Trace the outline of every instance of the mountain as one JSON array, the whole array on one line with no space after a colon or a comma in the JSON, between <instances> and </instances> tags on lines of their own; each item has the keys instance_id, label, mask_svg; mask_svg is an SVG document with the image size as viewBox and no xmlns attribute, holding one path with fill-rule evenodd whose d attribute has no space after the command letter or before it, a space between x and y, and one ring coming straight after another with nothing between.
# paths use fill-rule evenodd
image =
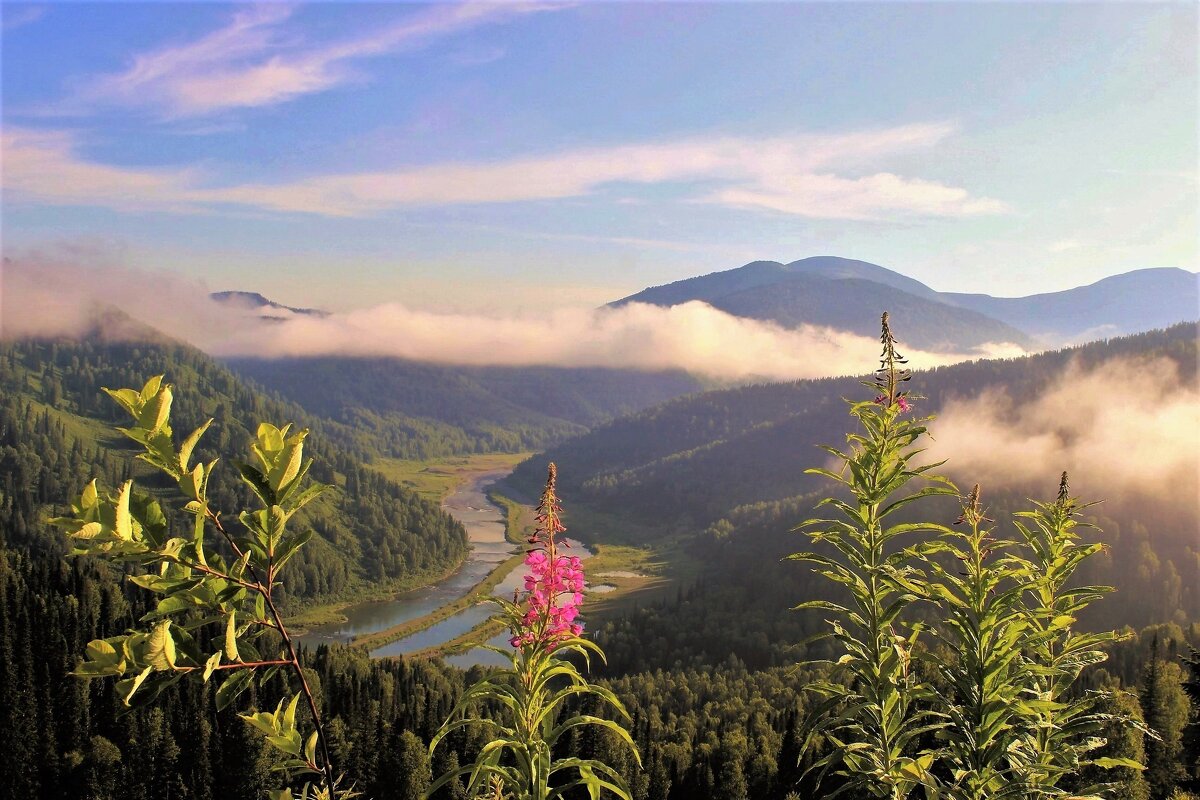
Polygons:
<instances>
[{"instance_id":1,"label":"mountain","mask_svg":"<svg viewBox=\"0 0 1200 800\"><path fill-rule=\"evenodd\" d=\"M210 293L209 297L218 303L258 311L261 317L272 319L285 319L291 315L299 315L323 317L328 316L328 312L317 309L292 307L275 302L256 292L238 291L222 291Z\"/></svg>"},{"instance_id":2,"label":"mountain","mask_svg":"<svg viewBox=\"0 0 1200 800\"><path fill-rule=\"evenodd\" d=\"M1200 276L1180 269L1147 269L1108 278L1091 285L1056 293L1017 298L996 298L983 294L941 293L913 279L873 263L824 255L787 263L756 261L742 267L652 287L610 304L618 306L633 302L667 306L698 300L738 316L771 321L790 328L811 323L873 337L879 311L886 308L905 323L905 344L923 349L943 351L968 350L986 343L1016 343L1028 348L1063 345L1107 336L1129 334L1200 318Z\"/></svg>"},{"instance_id":3,"label":"mountain","mask_svg":"<svg viewBox=\"0 0 1200 800\"><path fill-rule=\"evenodd\" d=\"M791 329L805 324L823 326L874 338L880 310L889 309L895 317L906 320L906 345L942 352L973 349L987 343L1012 343L1031 348L1033 341L1022 331L979 312L939 302L937 293L920 282L868 262L825 256L805 259L787 264L768 261L753 262L740 268L650 288L611 304L615 307L636 301L665 307L697 299L736 316L770 321Z\"/></svg>"},{"instance_id":4,"label":"mountain","mask_svg":"<svg viewBox=\"0 0 1200 800\"><path fill-rule=\"evenodd\" d=\"M1017 298L998 298L980 294L942 293L941 301L981 313L1021 329L1040 340L1064 342L1082 341L1134 333L1168 326L1179 322L1200 319L1200 275L1177 268L1156 268L1140 270L1106 278L1089 285L1069 290Z\"/></svg>"}]
</instances>

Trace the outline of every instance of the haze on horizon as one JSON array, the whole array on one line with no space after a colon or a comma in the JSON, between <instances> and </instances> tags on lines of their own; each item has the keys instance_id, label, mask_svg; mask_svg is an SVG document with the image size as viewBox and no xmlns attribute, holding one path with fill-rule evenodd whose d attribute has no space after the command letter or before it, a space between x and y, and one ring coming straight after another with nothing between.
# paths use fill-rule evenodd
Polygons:
<instances>
[{"instance_id":1,"label":"haze on horizon","mask_svg":"<svg viewBox=\"0 0 1200 800\"><path fill-rule=\"evenodd\" d=\"M3 222L5 256L79 255L79 263L162 272L212 288L257 291L282 303L342 311L392 302L416 309L478 313L553 305L594 306L648 286L764 260L831 254L877 262L943 290L1013 296L1068 288L1153 265L1197 270L1197 7L1193 4L586 4L146 5L5 3L3 16Z\"/></svg>"}]
</instances>

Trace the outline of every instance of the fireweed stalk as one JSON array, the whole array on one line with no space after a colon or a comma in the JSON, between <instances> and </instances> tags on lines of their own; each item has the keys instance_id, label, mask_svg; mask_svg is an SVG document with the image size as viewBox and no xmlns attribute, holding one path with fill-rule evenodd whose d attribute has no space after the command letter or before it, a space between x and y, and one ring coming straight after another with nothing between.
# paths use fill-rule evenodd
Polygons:
<instances>
[{"instance_id":1,"label":"fireweed stalk","mask_svg":"<svg viewBox=\"0 0 1200 800\"><path fill-rule=\"evenodd\" d=\"M1116 722L1141 729L1144 735L1155 736L1143 723L1128 715L1105 714L1096 710L1104 692L1072 693L1071 688L1086 667L1106 661L1104 646L1127 637L1111 632L1083 633L1072 630L1080 613L1090 604L1114 590L1107 586L1070 587L1069 583L1083 562L1105 549L1103 543L1082 543L1076 528L1093 527L1076 519L1091 503L1081 502L1070 494L1068 474L1063 472L1054 502L1033 502L1033 510L1017 513L1015 527L1029 555L1032 578L1025 586L1024 606L1028 627L1027 656L1033 668L1028 711L1031 725L1027 741L1030 782L1044 795L1063 794L1060 784L1090 764L1105 769L1121 767L1143 770L1143 765L1125 758L1094 758L1091 754L1097 747L1103 730ZM1075 789L1075 796L1097 797L1114 789L1110 784L1102 783Z\"/></svg>"},{"instance_id":2,"label":"fireweed stalk","mask_svg":"<svg viewBox=\"0 0 1200 800\"><path fill-rule=\"evenodd\" d=\"M482 747L474 763L443 774L430 788L430 796L452 781L468 775L467 794L516 800L548 800L563 797L577 787L586 787L590 797L599 798L605 790L623 800L632 800L628 787L620 773L600 760L553 756L560 738L577 727L592 725L608 729L630 747L639 766L640 758L629 732L617 722L581 712L561 721L558 714L568 698L592 696L628 719L629 715L612 691L586 681L571 658L573 654L589 664L591 655L605 659L601 648L582 637L582 624L576 621L583 598L584 576L579 557L559 555L558 534L565 532L556 487L557 469L550 463L547 481L537 509L537 526L526 557L525 596L518 594L512 602L497 598L491 600L502 608L498 618L509 627L511 650L482 645L508 659L511 666L497 670L468 689L430 744L430 754L452 731L475 724L487 726L494 738ZM472 716L480 704L496 709L495 718Z\"/></svg>"},{"instance_id":3,"label":"fireweed stalk","mask_svg":"<svg viewBox=\"0 0 1200 800\"><path fill-rule=\"evenodd\" d=\"M978 486L963 500L957 531L935 523L885 524L885 516L930 494L957 494L948 480L927 473L940 464L910 467L925 420L908 420L909 397L899 386L910 379L884 313L881 340L883 349L872 402L850 403L863 432L850 434L848 452L824 448L845 464L840 472L809 470L838 482L850 501L830 497L819 504L839 511L840 518L810 520L800 527L837 554L797 553L791 558L816 564L815 572L846 588L847 604L813 600L796 607L830 611L829 631L815 638L832 638L843 650L826 679L808 687L818 697L806 721L806 751L823 742L827 752L810 767L820 783L829 773L842 780L825 798L845 793L900 800L920 791L929 800L1011 800L1059 796L1071 800L1108 800L1114 787L1104 783L1073 787L1081 767L1141 769L1134 760L1091 756L1104 742L1102 730L1119 724L1148 729L1127 715L1097 713L1098 702L1108 691L1080 693L1072 688L1084 668L1104 660L1103 645L1115 639L1112 633L1076 633L1071 630L1085 607L1112 589L1093 586L1073 587L1069 584L1080 564L1103 547L1080 542L1075 518L1086 506L1071 497L1064 472L1056 500L1017 515L1015 540L995 537L981 505ZM934 651L916 648L923 625L904 622L904 609L918 601L930 603L934 629L924 632L945 646ZM915 678L914 659L929 665L939 678L939 690ZM897 537L921 531L939 536L900 549ZM920 478L933 484L892 500L907 482Z\"/></svg>"},{"instance_id":4,"label":"fireweed stalk","mask_svg":"<svg viewBox=\"0 0 1200 800\"><path fill-rule=\"evenodd\" d=\"M946 744L937 754L950 776L942 782L938 796L953 800L1016 800L1034 796L1024 747L1028 705L1027 688L1033 679L1029 664L1023 657L1022 649L1028 642L1028 622L1020 600L1034 573L1027 561L1010 554L1017 542L996 537L981 501L980 487L977 483L962 503L962 511L955 523L960 530L946 530L940 538L912 548L926 561L930 575L928 597L941 605L936 636L955 658L929 657L942 679L936 707L948 723L938 735ZM938 554L948 556L943 563L932 558Z\"/></svg>"},{"instance_id":5,"label":"fireweed stalk","mask_svg":"<svg viewBox=\"0 0 1200 800\"><path fill-rule=\"evenodd\" d=\"M804 551L789 558L816 565L813 571L849 590L846 605L819 600L802 603L795 608L829 611L828 632L816 638L832 638L843 652L832 668L830 679L808 686L817 699L806 721L807 748L824 738L831 750L810 767L820 783L830 773L844 782L833 794L859 790L871 796L901 800L926 781L934 755L910 753L920 736L939 726L932 713L917 706L932 695L912 668L912 654L921 626L904 623L901 613L924 594L923 575L912 563L912 555L898 547L900 536L946 530L932 523L888 523L891 514L925 497L956 493L949 481L930 472L941 463L913 466L916 441L926 433L925 419L910 419L910 397L900 386L911 378L884 312L881 322L881 357L874 381L864 382L877 393L873 401L850 402L850 415L860 424L860 432L848 434L848 451L822 447L844 465L839 472L819 468L807 471L836 481L850 499L826 498L818 506L836 509L838 518L808 520L800 526L815 544L832 549L836 556ZM912 492L907 486L917 479L929 484Z\"/></svg>"}]
</instances>

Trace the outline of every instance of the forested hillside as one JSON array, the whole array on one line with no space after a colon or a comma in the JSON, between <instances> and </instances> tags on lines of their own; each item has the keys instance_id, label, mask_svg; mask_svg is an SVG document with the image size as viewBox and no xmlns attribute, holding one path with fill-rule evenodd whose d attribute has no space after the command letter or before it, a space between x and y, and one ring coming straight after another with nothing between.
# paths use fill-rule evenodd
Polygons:
<instances>
[{"instance_id":1,"label":"forested hillside","mask_svg":"<svg viewBox=\"0 0 1200 800\"><path fill-rule=\"evenodd\" d=\"M199 351L173 343L83 343L26 341L0 343L0 512L8 523L2 529L7 544L61 550L57 535L42 520L61 508L95 475L109 488L132 475L140 475L124 442L110 430L121 410L99 389L141 384L152 375L165 373L180 389L174 412L181 428L194 428L211 416L215 421L196 453L202 459L222 458L213 490L217 508L230 511L243 507L246 492L231 462L244 457L256 420L291 421L313 428L314 476L339 488L313 506L302 520L318 534L301 557L285 596L308 599L339 597L371 585L409 584L434 577L457 564L467 551L463 527L432 503L366 467L373 451L360 444L354 431L256 391Z\"/></svg>"},{"instance_id":2,"label":"forested hillside","mask_svg":"<svg viewBox=\"0 0 1200 800\"><path fill-rule=\"evenodd\" d=\"M828 489L828 481L803 472L824 462L817 444L841 444L845 413L844 397L861 397L866 390L851 377L743 387L686 397L600 427L520 466L511 480L527 493L547 459L559 464L565 494L583 506L637 522L638 530L697 537L697 547L720 547L705 557L728 574L731 560L757 561L769 570L780 555L799 548L787 531L807 516L815 499ZM1117 586L1123 595L1103 611L1103 623L1142 625L1173 619L1182 622L1200 618L1200 509L1194 501L1195 476L1176 475L1173 501L1158 500L1161 493L1077 481L1078 490L1104 503L1089 512L1111 550L1093 565L1088 578ZM1189 325L1018 359L974 362L918 372L911 383L919 412L936 414L952 400L970 399L998 389L1028 404L1057 384L1072 363L1085 372L1117 363L1116 359L1166 359L1176 372L1181 390L1195 391L1197 359L1197 326ZM985 485L988 506L998 520L1023 507L1027 496L1043 496L1054 488L1010 480ZM792 598L805 597L807 583L796 567L783 574ZM952 458L947 473L967 485L979 478L956 471ZM1013 465L1017 473L1056 465ZM717 638L750 635L745 629L716 634ZM1115 382L1102 389L1118 394L1128 390ZM952 521L955 505L949 501L945 513ZM932 429L936 446L940 432L936 420ZM724 580L716 574L705 585Z\"/></svg>"},{"instance_id":3,"label":"forested hillside","mask_svg":"<svg viewBox=\"0 0 1200 800\"><path fill-rule=\"evenodd\" d=\"M704 386L700 380L681 372L640 372L631 370L537 367L470 367L416 362L393 358L316 357L279 359L232 359L229 367L304 407L308 412L341 422L366 436L360 441L383 455L409 459L487 452L519 452L541 449L586 431L591 426L697 390Z\"/></svg>"}]
</instances>

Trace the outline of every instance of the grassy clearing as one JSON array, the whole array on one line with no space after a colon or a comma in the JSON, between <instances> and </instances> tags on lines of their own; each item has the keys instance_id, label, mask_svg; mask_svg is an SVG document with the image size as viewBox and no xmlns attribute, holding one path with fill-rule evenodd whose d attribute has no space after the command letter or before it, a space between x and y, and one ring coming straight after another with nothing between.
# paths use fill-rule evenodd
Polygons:
<instances>
[{"instance_id":1,"label":"grassy clearing","mask_svg":"<svg viewBox=\"0 0 1200 800\"><path fill-rule=\"evenodd\" d=\"M513 467L528 457L528 453L511 454L485 454L442 459L435 461L418 461L384 458L376 459L370 466L387 477L429 499L439 503L475 473Z\"/></svg>"},{"instance_id":2,"label":"grassy clearing","mask_svg":"<svg viewBox=\"0 0 1200 800\"><path fill-rule=\"evenodd\" d=\"M417 492L437 504L473 476L481 472L510 468L526 458L528 454L512 454L488 454L449 458L435 461L411 461L396 459L378 459L370 465L388 478ZM299 608L285 620L302 634L308 628L343 622L347 619L342 611L349 606L361 603L387 600L400 593L444 580L462 565L456 564L442 571L419 573L390 583L359 586L346 592L344 597L326 598L317 603ZM418 628L394 635L389 642L423 629ZM468 596L475 593L489 579L485 578ZM498 502L508 515L515 513ZM432 619L426 626L434 624L439 619ZM419 622L415 619L404 625ZM394 631L390 629L376 635ZM387 641L372 646L382 646Z\"/></svg>"},{"instance_id":3,"label":"grassy clearing","mask_svg":"<svg viewBox=\"0 0 1200 800\"><path fill-rule=\"evenodd\" d=\"M506 539L513 544L520 545L526 544L535 527L536 522L534 509L507 496L493 486L487 493L488 500L498 506L504 513L506 526L505 531Z\"/></svg>"},{"instance_id":4,"label":"grassy clearing","mask_svg":"<svg viewBox=\"0 0 1200 800\"><path fill-rule=\"evenodd\" d=\"M404 656L409 659L424 659L448 656L468 651L488 640L505 630L504 625L500 622L489 619L461 635L440 645Z\"/></svg>"}]
</instances>

